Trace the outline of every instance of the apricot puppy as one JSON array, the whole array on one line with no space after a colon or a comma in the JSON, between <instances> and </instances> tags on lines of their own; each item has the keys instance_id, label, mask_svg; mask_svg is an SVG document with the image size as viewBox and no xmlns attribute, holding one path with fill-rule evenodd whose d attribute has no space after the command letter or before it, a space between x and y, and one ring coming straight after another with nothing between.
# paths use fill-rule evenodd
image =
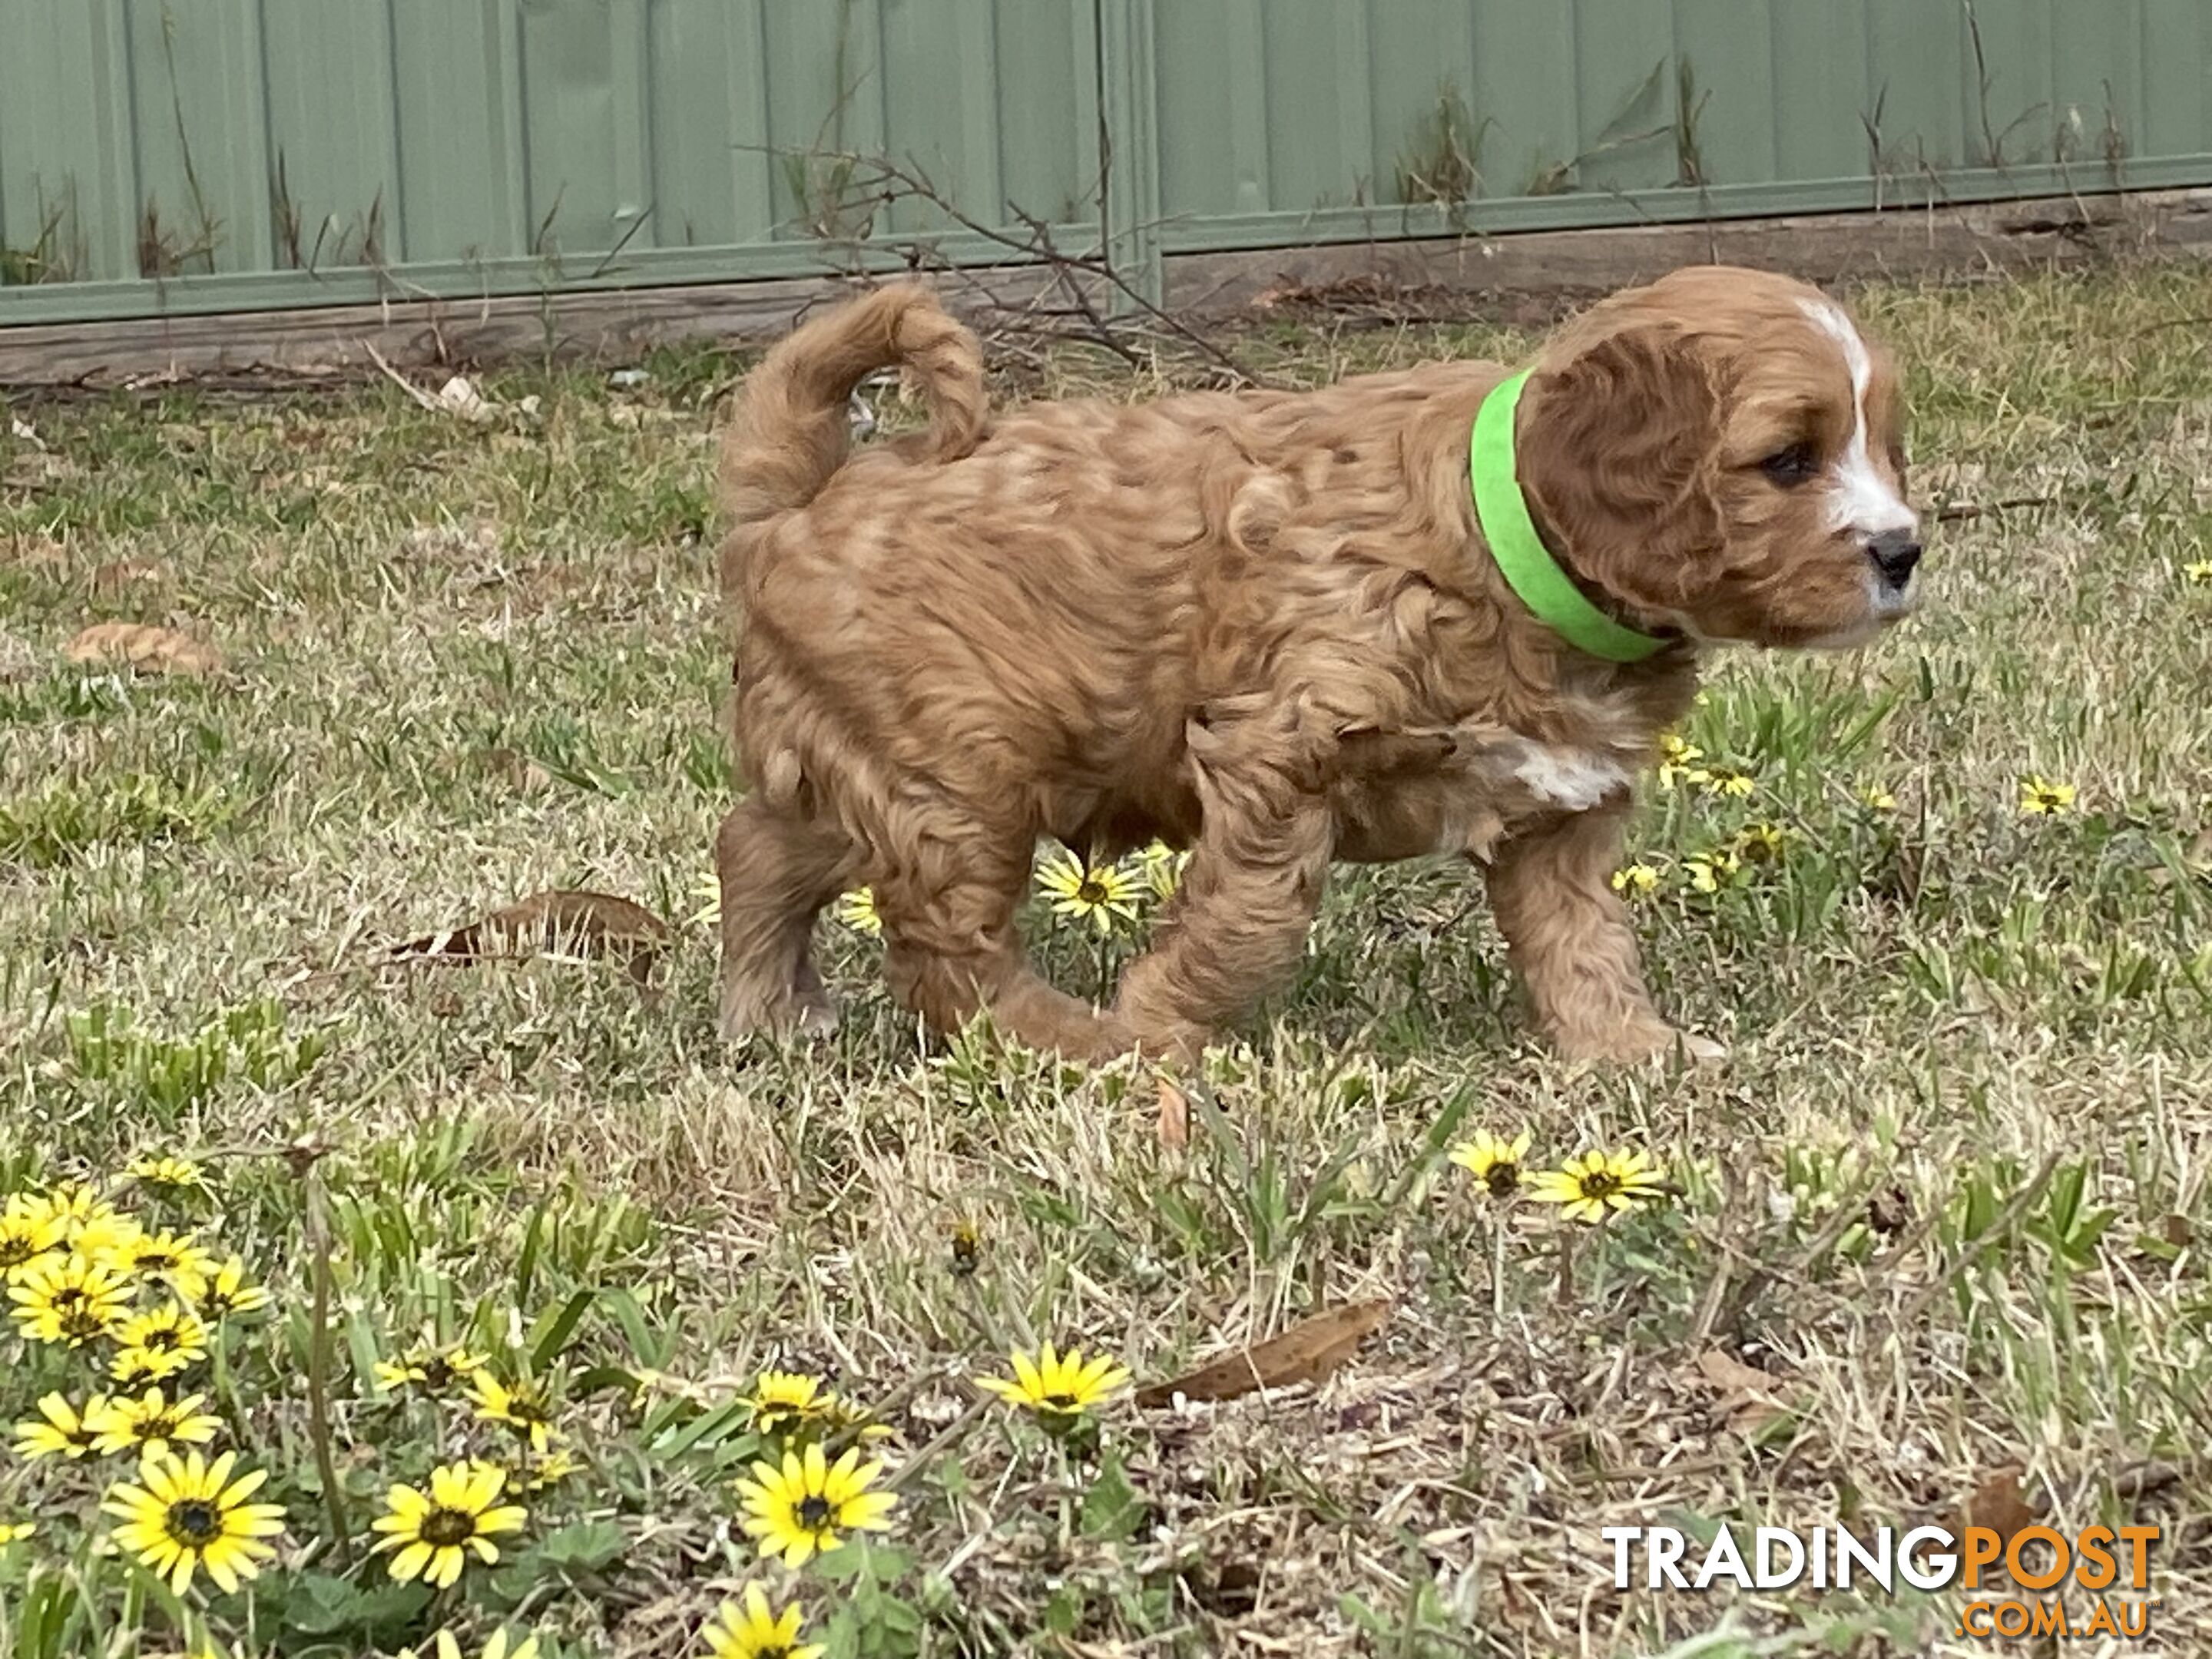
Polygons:
<instances>
[{"instance_id":1,"label":"apricot puppy","mask_svg":"<svg viewBox=\"0 0 2212 1659\"><path fill-rule=\"evenodd\" d=\"M1559 329L1522 375L1491 362L1440 362L1303 392L1202 393L1131 405L1084 400L988 412L977 342L919 286L884 287L804 325L748 377L723 449L721 582L738 623L734 732L750 788L720 826L721 1027L729 1036L832 1018L807 945L817 911L844 887L873 886L895 994L940 1030L988 1008L1002 1032L1075 1058L1193 1051L1296 963L1333 862L1464 854L1479 864L1539 1027L1568 1056L1637 1060L1679 1041L1646 994L1628 916L1612 887L1634 778L1694 696L1700 653L1723 642L1812 647L1862 643L1911 608L1919 523L1906 498L1898 378L1839 306L1808 285L1749 270L1698 266L1604 301ZM1052 988L1030 966L1013 925L1039 836L1110 856L1157 836L1194 854L1155 940L1103 1011ZM848 456L848 397L861 377L898 365L930 404L927 431Z\"/></svg>"}]
</instances>

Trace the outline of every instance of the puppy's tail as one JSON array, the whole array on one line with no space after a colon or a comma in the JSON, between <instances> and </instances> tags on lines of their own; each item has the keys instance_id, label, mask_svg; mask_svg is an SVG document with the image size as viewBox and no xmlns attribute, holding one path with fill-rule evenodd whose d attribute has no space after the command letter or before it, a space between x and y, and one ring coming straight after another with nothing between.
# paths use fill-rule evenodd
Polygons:
<instances>
[{"instance_id":1,"label":"puppy's tail","mask_svg":"<svg viewBox=\"0 0 2212 1659\"><path fill-rule=\"evenodd\" d=\"M981 435L987 413L981 349L974 335L945 312L929 289L911 283L881 288L808 322L772 349L746 379L722 448L720 470L721 502L732 528L732 543L749 543L748 528L806 505L848 458L849 434L848 402L858 382L877 369L899 366L918 382L932 414L921 453L943 461L969 453Z\"/></svg>"}]
</instances>

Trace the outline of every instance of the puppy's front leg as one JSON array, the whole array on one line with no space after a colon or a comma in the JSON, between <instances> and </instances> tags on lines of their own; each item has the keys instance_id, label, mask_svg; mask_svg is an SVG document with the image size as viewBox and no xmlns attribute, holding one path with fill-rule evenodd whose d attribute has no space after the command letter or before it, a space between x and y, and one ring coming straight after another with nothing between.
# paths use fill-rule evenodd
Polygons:
<instances>
[{"instance_id":1,"label":"puppy's front leg","mask_svg":"<svg viewBox=\"0 0 2212 1659\"><path fill-rule=\"evenodd\" d=\"M1237 1017L1297 963L1320 901L1334 849L1334 820L1314 766L1301 757L1291 736L1275 724L1268 732L1220 727L1193 729L1190 746L1202 810L1201 829L1168 921L1152 949L1126 971L1114 1015L1146 1052L1188 1057L1200 1050L1217 1028Z\"/></svg>"},{"instance_id":2,"label":"puppy's front leg","mask_svg":"<svg viewBox=\"0 0 2212 1659\"><path fill-rule=\"evenodd\" d=\"M1495 917L1526 987L1536 1026L1565 1058L1632 1061L1670 1054L1679 1041L1692 1059L1717 1059L1726 1052L1720 1045L1672 1029L1655 1010L1644 981L1637 945L1626 906L1609 884L1625 848L1626 803L1561 817L1515 836L1498 848L1486 871Z\"/></svg>"}]
</instances>

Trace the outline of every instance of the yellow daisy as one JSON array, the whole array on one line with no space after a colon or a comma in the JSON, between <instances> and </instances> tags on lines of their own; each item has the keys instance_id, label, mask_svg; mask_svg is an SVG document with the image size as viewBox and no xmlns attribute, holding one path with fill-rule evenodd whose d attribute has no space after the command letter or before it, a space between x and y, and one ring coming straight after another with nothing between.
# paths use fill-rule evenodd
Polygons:
<instances>
[{"instance_id":1,"label":"yellow daisy","mask_svg":"<svg viewBox=\"0 0 2212 1659\"><path fill-rule=\"evenodd\" d=\"M4 1210L0 1212L0 1283L13 1282L22 1271L35 1265L46 1264L61 1255L66 1243L67 1219L12 1197Z\"/></svg>"},{"instance_id":2,"label":"yellow daisy","mask_svg":"<svg viewBox=\"0 0 2212 1659\"><path fill-rule=\"evenodd\" d=\"M221 1420L198 1409L206 1398L201 1394L188 1395L171 1403L160 1388L151 1388L136 1398L117 1397L110 1406L96 1449L103 1453L136 1450L143 1457L159 1456L170 1451L172 1441L206 1444L222 1430Z\"/></svg>"},{"instance_id":3,"label":"yellow daisy","mask_svg":"<svg viewBox=\"0 0 2212 1659\"><path fill-rule=\"evenodd\" d=\"M469 1378L474 1413L479 1420L503 1424L527 1439L532 1450L542 1454L548 1449L552 1437L553 1403L544 1386L526 1377L510 1386L502 1384L487 1370L478 1370Z\"/></svg>"},{"instance_id":4,"label":"yellow daisy","mask_svg":"<svg viewBox=\"0 0 2212 1659\"><path fill-rule=\"evenodd\" d=\"M1612 1153L1593 1149L1578 1158L1571 1158L1559 1170L1538 1173L1530 1182L1532 1196L1540 1201L1560 1205L1565 1218L1594 1224L1606 1219L1612 1212L1628 1210L1638 1202L1659 1197L1663 1173L1643 1153Z\"/></svg>"},{"instance_id":5,"label":"yellow daisy","mask_svg":"<svg viewBox=\"0 0 2212 1659\"><path fill-rule=\"evenodd\" d=\"M865 885L842 894L836 902L833 914L839 922L868 937L879 937L884 928L872 887Z\"/></svg>"},{"instance_id":6,"label":"yellow daisy","mask_svg":"<svg viewBox=\"0 0 2212 1659\"><path fill-rule=\"evenodd\" d=\"M770 1370L761 1373L746 1402L750 1409L751 1427L766 1436L787 1437L821 1418L835 1396L824 1389L822 1378L807 1374Z\"/></svg>"},{"instance_id":7,"label":"yellow daisy","mask_svg":"<svg viewBox=\"0 0 2212 1659\"><path fill-rule=\"evenodd\" d=\"M488 1362L488 1357L471 1352L463 1346L439 1347L425 1343L407 1350L395 1361L375 1361L373 1372L380 1388L395 1391L413 1385L431 1395L441 1394L480 1370Z\"/></svg>"},{"instance_id":8,"label":"yellow daisy","mask_svg":"<svg viewBox=\"0 0 2212 1659\"><path fill-rule=\"evenodd\" d=\"M2069 811L2075 805L2077 792L2073 784L2048 780L2038 775L2030 775L2021 780L2019 811L2026 816L2054 816Z\"/></svg>"},{"instance_id":9,"label":"yellow daisy","mask_svg":"<svg viewBox=\"0 0 2212 1659\"><path fill-rule=\"evenodd\" d=\"M111 1218L118 1213L113 1205L103 1199L86 1182L62 1180L39 1192L20 1195L15 1199L36 1214L62 1218L72 1240L90 1223Z\"/></svg>"},{"instance_id":10,"label":"yellow daisy","mask_svg":"<svg viewBox=\"0 0 2212 1659\"><path fill-rule=\"evenodd\" d=\"M13 1312L23 1335L31 1340L76 1347L106 1336L128 1311L131 1291L125 1273L103 1262L72 1255L46 1257L17 1271L8 1287L8 1297L17 1304Z\"/></svg>"},{"instance_id":11,"label":"yellow daisy","mask_svg":"<svg viewBox=\"0 0 2212 1659\"><path fill-rule=\"evenodd\" d=\"M799 1643L802 1620L801 1608L794 1602L776 1612L758 1583L747 1583L743 1593L743 1609L732 1602L723 1601L716 1616L702 1632L708 1659L818 1659L824 1650L823 1645Z\"/></svg>"},{"instance_id":12,"label":"yellow daisy","mask_svg":"<svg viewBox=\"0 0 2212 1659\"><path fill-rule=\"evenodd\" d=\"M1660 880L1660 871L1650 863L1637 861L1614 872L1610 879L1613 891L1632 899L1648 896L1657 889Z\"/></svg>"},{"instance_id":13,"label":"yellow daisy","mask_svg":"<svg viewBox=\"0 0 2212 1659\"><path fill-rule=\"evenodd\" d=\"M137 1347L120 1349L109 1364L109 1380L120 1395L136 1395L181 1373L191 1363L184 1355L172 1352L160 1352Z\"/></svg>"},{"instance_id":14,"label":"yellow daisy","mask_svg":"<svg viewBox=\"0 0 2212 1659\"><path fill-rule=\"evenodd\" d=\"M42 1420L25 1421L16 1425L15 1453L27 1461L47 1456L78 1459L100 1449L99 1443L111 1425L112 1409L106 1395L92 1395L80 1412L59 1391L46 1394L37 1403Z\"/></svg>"},{"instance_id":15,"label":"yellow daisy","mask_svg":"<svg viewBox=\"0 0 2212 1659\"><path fill-rule=\"evenodd\" d=\"M1747 798L1756 791L1755 778L1750 774L1730 767L1716 766L1708 769L1699 782L1701 787L1712 793L1738 799Z\"/></svg>"},{"instance_id":16,"label":"yellow daisy","mask_svg":"<svg viewBox=\"0 0 2212 1659\"><path fill-rule=\"evenodd\" d=\"M267 1306L272 1299L266 1289L246 1283L245 1263L234 1255L223 1265L199 1273L179 1273L172 1281L174 1287L204 1319L219 1320L228 1315L252 1311Z\"/></svg>"},{"instance_id":17,"label":"yellow daisy","mask_svg":"<svg viewBox=\"0 0 2212 1659\"><path fill-rule=\"evenodd\" d=\"M88 1260L98 1261L128 1273L133 1271L125 1255L146 1236L143 1225L132 1216L102 1205L97 1212L70 1224L70 1247L76 1254Z\"/></svg>"},{"instance_id":18,"label":"yellow daisy","mask_svg":"<svg viewBox=\"0 0 2212 1659\"><path fill-rule=\"evenodd\" d=\"M173 1593L182 1595L202 1567L226 1594L260 1572L260 1562L276 1553L264 1540L283 1532L283 1511L280 1505L246 1502L266 1480L266 1471L250 1471L231 1480L236 1454L224 1453L210 1464L196 1450L181 1461L172 1455L149 1457L139 1470L139 1484L117 1483L101 1508L123 1521L112 1534L117 1545L167 1578Z\"/></svg>"},{"instance_id":19,"label":"yellow daisy","mask_svg":"<svg viewBox=\"0 0 2212 1659\"><path fill-rule=\"evenodd\" d=\"M1139 876L1159 900L1172 897L1178 888L1191 856L1188 851L1175 851L1156 838L1135 854Z\"/></svg>"},{"instance_id":20,"label":"yellow daisy","mask_svg":"<svg viewBox=\"0 0 2212 1659\"><path fill-rule=\"evenodd\" d=\"M1656 778L1662 787L1673 787L1679 782L1694 786L1706 782L1711 775L1696 763L1705 757L1702 749L1691 744L1674 733L1666 733L1661 738L1662 756Z\"/></svg>"},{"instance_id":21,"label":"yellow daisy","mask_svg":"<svg viewBox=\"0 0 2212 1659\"><path fill-rule=\"evenodd\" d=\"M388 1567L392 1578L402 1582L420 1580L434 1588L448 1588L459 1578L471 1553L486 1565L497 1562L500 1554L490 1536L520 1530L528 1516L520 1505L501 1505L506 1472L494 1465L457 1462L432 1470L427 1492L401 1483L390 1487L386 1513L372 1522L372 1529L385 1534L373 1547L397 1551Z\"/></svg>"},{"instance_id":22,"label":"yellow daisy","mask_svg":"<svg viewBox=\"0 0 2212 1659\"><path fill-rule=\"evenodd\" d=\"M1862 804L1870 810L1878 812L1893 811L1897 805L1896 799L1890 791L1878 784L1868 784L1861 790L1859 798Z\"/></svg>"},{"instance_id":23,"label":"yellow daisy","mask_svg":"<svg viewBox=\"0 0 2212 1659\"><path fill-rule=\"evenodd\" d=\"M1740 830L1730 843L1729 852L1742 862L1754 865L1777 863L1785 854L1790 833L1782 826L1761 823L1748 825Z\"/></svg>"},{"instance_id":24,"label":"yellow daisy","mask_svg":"<svg viewBox=\"0 0 2212 1659\"><path fill-rule=\"evenodd\" d=\"M1510 1144L1486 1130L1477 1131L1471 1139L1453 1148L1449 1155L1452 1162L1468 1170L1494 1199L1512 1197L1527 1178L1523 1165L1533 1140L1532 1132L1524 1128Z\"/></svg>"},{"instance_id":25,"label":"yellow daisy","mask_svg":"<svg viewBox=\"0 0 2212 1659\"><path fill-rule=\"evenodd\" d=\"M1689 884L1693 890L1702 894L1713 894L1737 873L1741 866L1737 855L1728 848L1717 848L1709 853L1692 856L1686 860L1683 866Z\"/></svg>"},{"instance_id":26,"label":"yellow daisy","mask_svg":"<svg viewBox=\"0 0 2212 1659\"><path fill-rule=\"evenodd\" d=\"M174 1286L204 1284L216 1265L210 1254L185 1236L165 1232L139 1235L106 1248L102 1254L111 1261L141 1277L164 1281Z\"/></svg>"},{"instance_id":27,"label":"yellow daisy","mask_svg":"<svg viewBox=\"0 0 2212 1659\"><path fill-rule=\"evenodd\" d=\"M202 1166L190 1160L170 1156L137 1158L126 1166L125 1174L140 1187L167 1190L204 1189L208 1182Z\"/></svg>"},{"instance_id":28,"label":"yellow daisy","mask_svg":"<svg viewBox=\"0 0 2212 1659\"><path fill-rule=\"evenodd\" d=\"M2191 561L2183 566L2183 574L2185 580L2191 584L2203 585L2212 584L2212 560Z\"/></svg>"},{"instance_id":29,"label":"yellow daisy","mask_svg":"<svg viewBox=\"0 0 2212 1659\"><path fill-rule=\"evenodd\" d=\"M1093 864L1061 848L1048 856L1037 869L1038 884L1053 897L1053 915L1091 921L1100 934L1110 933L1122 921L1135 921L1136 888L1129 874L1117 866Z\"/></svg>"},{"instance_id":30,"label":"yellow daisy","mask_svg":"<svg viewBox=\"0 0 2212 1659\"><path fill-rule=\"evenodd\" d=\"M1054 1346L1048 1342L1036 1357L1019 1350L1009 1355L1013 1377L981 1376L975 1379L976 1384L1013 1405L1026 1407L1046 1418L1072 1419L1099 1405L1129 1381L1130 1372L1109 1356L1101 1355L1085 1363L1079 1350L1071 1349L1063 1356L1056 1353Z\"/></svg>"},{"instance_id":31,"label":"yellow daisy","mask_svg":"<svg viewBox=\"0 0 2212 1659\"><path fill-rule=\"evenodd\" d=\"M753 1465L754 1480L739 1480L736 1488L746 1511L743 1529L757 1540L763 1557L781 1557L793 1570L842 1544L841 1530L884 1530L896 1500L892 1494L867 1491L883 1468L880 1462L860 1463L858 1448L848 1449L831 1465L819 1443L785 1452L780 1466L763 1460Z\"/></svg>"},{"instance_id":32,"label":"yellow daisy","mask_svg":"<svg viewBox=\"0 0 2212 1659\"><path fill-rule=\"evenodd\" d=\"M154 1353L175 1355L190 1363L204 1358L207 1351L207 1332L198 1318L180 1306L170 1304L122 1321L113 1333L115 1341L128 1348L141 1348Z\"/></svg>"},{"instance_id":33,"label":"yellow daisy","mask_svg":"<svg viewBox=\"0 0 2212 1659\"><path fill-rule=\"evenodd\" d=\"M582 1466L580 1461L567 1448L557 1447L543 1454L527 1451L502 1465L506 1491L511 1495L540 1492L573 1476Z\"/></svg>"}]
</instances>

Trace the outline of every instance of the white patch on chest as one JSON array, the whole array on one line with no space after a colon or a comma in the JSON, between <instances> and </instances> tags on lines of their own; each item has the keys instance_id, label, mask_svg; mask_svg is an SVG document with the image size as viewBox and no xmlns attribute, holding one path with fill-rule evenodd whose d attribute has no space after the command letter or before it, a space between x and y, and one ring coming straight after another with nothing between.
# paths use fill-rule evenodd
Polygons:
<instances>
[{"instance_id":1,"label":"white patch on chest","mask_svg":"<svg viewBox=\"0 0 2212 1659\"><path fill-rule=\"evenodd\" d=\"M1534 743L1522 744L1522 753L1511 768L1511 775L1542 803L1573 812L1589 811L1630 783L1630 774L1613 758L1586 750L1555 748Z\"/></svg>"},{"instance_id":2,"label":"white patch on chest","mask_svg":"<svg viewBox=\"0 0 2212 1659\"><path fill-rule=\"evenodd\" d=\"M1917 517L1875 466L1869 450L1868 400L1872 366L1868 349L1853 323L1838 307L1824 301L1804 300L1802 306L1810 319L1840 346L1851 380L1855 420L1849 446L1830 472L1829 518L1832 529L1868 540L1887 531L1915 529Z\"/></svg>"}]
</instances>

